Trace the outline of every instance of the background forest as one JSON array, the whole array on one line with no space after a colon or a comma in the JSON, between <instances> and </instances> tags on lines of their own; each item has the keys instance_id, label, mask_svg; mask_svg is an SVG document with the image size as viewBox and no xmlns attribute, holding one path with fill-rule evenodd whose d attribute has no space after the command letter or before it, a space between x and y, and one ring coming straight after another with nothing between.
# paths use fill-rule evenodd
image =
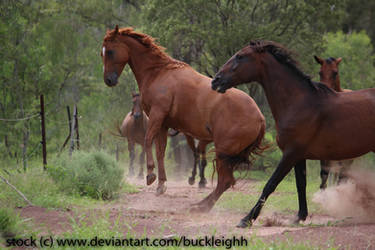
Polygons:
<instances>
[{"instance_id":1,"label":"background forest","mask_svg":"<svg viewBox=\"0 0 375 250\"><path fill-rule=\"evenodd\" d=\"M171 56L190 64L199 72L212 76L231 55L254 39L264 39L277 41L296 53L297 58L305 71L317 81L319 68L313 58L314 54L323 57L343 57L340 67L341 87L355 90L375 86L374 50L375 40L375 2L360 0L299 0L295 1L281 0L194 0L184 1L162 0L114 0L110 1L92 0L1 0L0 6L0 148L1 168L26 168L29 159L41 159L41 132L39 114L39 95L44 94L46 106L46 132L48 157L52 157L59 152L69 131L66 112L66 105L78 106L80 142L81 149L104 148L113 153L117 144L124 153L127 145L110 134L115 129L117 121L121 121L131 108L131 92L138 90L131 70L126 67L116 88L107 88L103 81L102 66L100 54L102 41L107 29L113 29L116 24L122 27L131 26L156 38ZM266 99L259 85L250 83L242 89L254 98L267 119L267 139L273 142L275 137L274 124ZM255 163L260 167L274 166L281 156L277 151L273 151Z\"/></svg>"}]
</instances>

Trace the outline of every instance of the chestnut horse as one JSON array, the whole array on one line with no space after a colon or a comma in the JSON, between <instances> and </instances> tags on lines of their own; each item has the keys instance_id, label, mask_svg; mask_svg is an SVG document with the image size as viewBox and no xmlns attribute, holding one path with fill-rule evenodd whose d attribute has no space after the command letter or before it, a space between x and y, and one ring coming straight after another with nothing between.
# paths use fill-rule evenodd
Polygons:
<instances>
[{"instance_id":1,"label":"chestnut horse","mask_svg":"<svg viewBox=\"0 0 375 250\"><path fill-rule=\"evenodd\" d=\"M147 164L147 171L146 184L151 185L157 177L153 172L154 164L151 145L154 139L156 146L156 154L158 165L158 180L157 195L164 193L166 189L166 176L164 166L164 157L167 139L167 129L172 128L199 140L214 142L216 157L216 167L218 174L217 186L207 197L193 207L193 211L209 211L223 192L236 182L232 174L236 163L248 162L250 153L256 153L262 150L261 144L265 131L265 120L254 100L240 90L233 89L223 95L211 90L210 83L211 79L197 72L187 64L169 57L160 46L155 43L153 38L145 34L137 32L130 28L118 29L117 25L114 30L106 32L102 46L102 58L104 66L104 82L111 87L116 85L124 67L128 63L136 78L141 95L142 105L149 118L149 122L145 140Z\"/></svg>"},{"instance_id":2,"label":"chestnut horse","mask_svg":"<svg viewBox=\"0 0 375 250\"><path fill-rule=\"evenodd\" d=\"M343 58L335 58L331 57L327 59L323 59L315 55L314 58L318 64L322 65L319 72L320 78L320 82L324 83L324 84L338 92L352 92L348 89L342 89L340 84L339 69L338 67ZM340 183L346 176L345 174L352 164L354 159L348 159L350 160L339 161L335 161L321 160L321 173L320 171L321 181L320 189L324 189L327 187L327 183L329 172L333 172L334 174L333 181ZM338 166L338 169L332 169L336 166Z\"/></svg>"},{"instance_id":3,"label":"chestnut horse","mask_svg":"<svg viewBox=\"0 0 375 250\"><path fill-rule=\"evenodd\" d=\"M222 93L234 86L244 83L255 81L261 84L264 90L276 124L277 136L277 142L283 154L282 158L273 174L265 186L259 199L248 215L241 220L238 227L249 227L258 216L266 200L294 166L299 202L298 220L305 220L308 215L306 197L306 159L317 160L339 160L353 158L375 150L375 89L370 89L347 92L336 92L322 83L314 82L298 68L298 64L287 50L277 43L265 41L253 41L247 46L240 50L225 63L212 81L212 88Z\"/></svg>"},{"instance_id":4,"label":"chestnut horse","mask_svg":"<svg viewBox=\"0 0 375 250\"><path fill-rule=\"evenodd\" d=\"M133 106L131 112L128 113L124 119L122 124L119 130L121 136L127 138L128 144L128 149L130 158L129 175L132 176L134 175L134 169L133 164L135 156L135 144L139 144L142 148L142 151L140 155L140 170L138 176L139 178L143 178L143 174L144 156L145 156L144 149L144 142L147 129L148 119L146 115L143 111L141 103L139 94L132 93L132 98Z\"/></svg>"}]
</instances>

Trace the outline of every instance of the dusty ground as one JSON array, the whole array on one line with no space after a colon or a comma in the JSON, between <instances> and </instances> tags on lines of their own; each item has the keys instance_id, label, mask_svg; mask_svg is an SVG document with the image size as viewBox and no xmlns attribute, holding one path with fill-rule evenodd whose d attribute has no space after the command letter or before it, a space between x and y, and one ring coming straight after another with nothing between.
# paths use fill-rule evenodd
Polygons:
<instances>
[{"instance_id":1,"label":"dusty ground","mask_svg":"<svg viewBox=\"0 0 375 250\"><path fill-rule=\"evenodd\" d=\"M206 214L189 213L190 204L197 202L207 195L212 190L211 183L208 188L201 190L194 186L189 186L186 181L169 181L166 194L158 197L155 195L156 183L147 188L142 181L131 180L129 181L141 187L141 192L134 194L125 194L115 201L92 209L84 213L92 215L108 213L113 222L120 218L125 235L128 230L141 238L147 231L147 236L161 237L182 236L192 237L213 235L230 237L234 235L250 237L255 234L267 241L293 240L295 242L310 242L309 245L325 248L333 245L353 249L375 249L375 224L356 223L348 221L340 221L327 215L319 214L310 215L305 223L297 226L291 223L294 215L287 216L278 214L269 215L261 214L259 220L249 229L239 229L234 227L245 214L241 214L216 208ZM32 221L36 225L40 232L59 234L71 229L71 218L77 218L79 209L73 209L73 211L64 211L48 210L37 207L20 208L21 216ZM250 185L249 181L243 181L235 186L236 191L243 189ZM227 192L234 192L230 188ZM272 226L265 226L265 222ZM263 221L262 225L259 221Z\"/></svg>"}]
</instances>

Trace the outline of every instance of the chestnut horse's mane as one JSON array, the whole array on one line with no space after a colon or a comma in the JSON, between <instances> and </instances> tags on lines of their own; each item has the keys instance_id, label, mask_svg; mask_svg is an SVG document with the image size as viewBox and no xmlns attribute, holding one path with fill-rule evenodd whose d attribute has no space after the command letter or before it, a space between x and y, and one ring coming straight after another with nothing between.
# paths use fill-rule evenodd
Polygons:
<instances>
[{"instance_id":1,"label":"chestnut horse's mane","mask_svg":"<svg viewBox=\"0 0 375 250\"><path fill-rule=\"evenodd\" d=\"M257 53L266 52L270 53L279 63L287 66L293 72L299 77L310 85L314 91L322 92L331 94L335 94L336 92L322 83L312 81L310 76L305 74L300 68L298 63L293 57L293 53L284 47L282 45L272 41L256 40L250 42L250 47L254 49Z\"/></svg>"},{"instance_id":2,"label":"chestnut horse's mane","mask_svg":"<svg viewBox=\"0 0 375 250\"><path fill-rule=\"evenodd\" d=\"M169 69L172 69L181 68L189 65L187 64L171 57L166 53L164 52L165 48L157 44L154 38L146 34L134 31L135 30L131 27L125 27L127 28L122 28L118 30L119 34L124 36L128 36L135 39L136 40L145 47L150 49L152 53L160 58L164 61L164 65ZM108 31L104 39L104 41L110 41L114 40L116 35L117 35L115 30L110 30L112 31Z\"/></svg>"}]
</instances>

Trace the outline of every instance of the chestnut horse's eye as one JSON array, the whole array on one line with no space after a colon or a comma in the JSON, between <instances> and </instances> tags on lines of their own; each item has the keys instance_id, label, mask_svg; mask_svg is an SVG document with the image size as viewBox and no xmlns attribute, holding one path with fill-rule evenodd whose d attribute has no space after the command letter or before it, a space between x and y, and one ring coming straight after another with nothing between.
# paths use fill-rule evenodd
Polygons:
<instances>
[{"instance_id":1,"label":"chestnut horse's eye","mask_svg":"<svg viewBox=\"0 0 375 250\"><path fill-rule=\"evenodd\" d=\"M240 60L244 57L241 55L237 54L236 56L236 60Z\"/></svg>"},{"instance_id":2,"label":"chestnut horse's eye","mask_svg":"<svg viewBox=\"0 0 375 250\"><path fill-rule=\"evenodd\" d=\"M113 50L110 50L106 51L106 56L110 58L112 58L114 54L114 51Z\"/></svg>"}]
</instances>

